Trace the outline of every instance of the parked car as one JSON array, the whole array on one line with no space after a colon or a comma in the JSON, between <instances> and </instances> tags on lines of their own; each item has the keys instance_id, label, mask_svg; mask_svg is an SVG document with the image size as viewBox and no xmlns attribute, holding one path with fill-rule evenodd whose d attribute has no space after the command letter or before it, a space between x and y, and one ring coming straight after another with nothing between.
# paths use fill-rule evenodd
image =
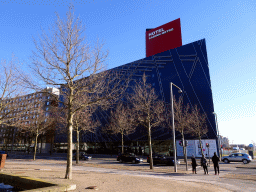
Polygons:
<instances>
[{"instance_id":1,"label":"parked car","mask_svg":"<svg viewBox=\"0 0 256 192\"><path fill-rule=\"evenodd\" d=\"M222 157L222 161L225 163L234 162L243 162L245 164L249 163L249 161L250 163L252 159L251 156L245 153L235 153L231 154L232 155Z\"/></svg>"},{"instance_id":2,"label":"parked car","mask_svg":"<svg viewBox=\"0 0 256 192\"><path fill-rule=\"evenodd\" d=\"M119 154L117 157L117 161L121 162L125 162L140 163L144 161L142 160L144 159L140 158L133 153L128 153L124 154Z\"/></svg>"},{"instance_id":3,"label":"parked car","mask_svg":"<svg viewBox=\"0 0 256 192\"><path fill-rule=\"evenodd\" d=\"M239 150L239 147L233 147L233 150Z\"/></svg>"},{"instance_id":4,"label":"parked car","mask_svg":"<svg viewBox=\"0 0 256 192\"><path fill-rule=\"evenodd\" d=\"M91 160L92 158L93 157L84 152L79 152L79 159L84 160ZM73 154L73 159L76 160L76 153Z\"/></svg>"},{"instance_id":5,"label":"parked car","mask_svg":"<svg viewBox=\"0 0 256 192\"><path fill-rule=\"evenodd\" d=\"M174 166L174 158L169 156L163 155L159 155L155 154L154 156L153 154L153 165L162 164L173 166ZM148 156L147 158L147 162L150 163L150 160ZM177 159L177 163L175 164L180 164L180 160Z\"/></svg>"}]
</instances>

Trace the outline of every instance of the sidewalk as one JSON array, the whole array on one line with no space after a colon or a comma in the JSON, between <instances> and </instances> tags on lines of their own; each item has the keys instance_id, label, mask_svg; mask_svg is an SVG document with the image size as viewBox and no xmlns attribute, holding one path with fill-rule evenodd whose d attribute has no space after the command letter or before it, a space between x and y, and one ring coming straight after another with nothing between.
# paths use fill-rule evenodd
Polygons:
<instances>
[{"instance_id":1,"label":"sidewalk","mask_svg":"<svg viewBox=\"0 0 256 192\"><path fill-rule=\"evenodd\" d=\"M31 177L60 184L76 184L76 191L89 191L92 189L85 189L90 186L97 186L98 191L111 192L144 192L153 191L151 192L175 191L179 192L189 191L193 192L202 191L230 191L220 187L206 182L202 183L195 181L191 182L179 181L176 180L177 178L181 179L184 174L176 173L171 173L171 168L169 174L166 173L135 171L99 168L80 165L73 165L73 180L68 180L64 179L66 166L64 161L50 160L38 160L34 161L30 160L10 160L12 159L6 161L5 167L1 173L8 173ZM202 173L198 173L199 176Z\"/></svg>"}]
</instances>

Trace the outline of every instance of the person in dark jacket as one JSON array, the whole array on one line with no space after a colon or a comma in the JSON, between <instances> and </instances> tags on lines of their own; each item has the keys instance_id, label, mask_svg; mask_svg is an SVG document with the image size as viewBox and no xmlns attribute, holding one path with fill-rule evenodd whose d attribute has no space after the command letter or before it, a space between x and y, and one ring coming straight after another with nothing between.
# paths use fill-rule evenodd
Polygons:
<instances>
[{"instance_id":1,"label":"person in dark jacket","mask_svg":"<svg viewBox=\"0 0 256 192\"><path fill-rule=\"evenodd\" d=\"M204 170L204 174L208 174L208 166L207 168L208 164L206 159L203 153L201 160L201 166L202 166Z\"/></svg>"},{"instance_id":2,"label":"person in dark jacket","mask_svg":"<svg viewBox=\"0 0 256 192\"><path fill-rule=\"evenodd\" d=\"M216 153L217 152L214 152L214 156L212 157L212 161L214 165L215 175L217 174L217 171L219 176L219 162L220 160Z\"/></svg>"},{"instance_id":3,"label":"person in dark jacket","mask_svg":"<svg viewBox=\"0 0 256 192\"><path fill-rule=\"evenodd\" d=\"M196 166L197 166L195 157L193 154L191 158L192 162L191 165L192 163L192 169L193 175L194 173L197 174L196 171Z\"/></svg>"}]
</instances>

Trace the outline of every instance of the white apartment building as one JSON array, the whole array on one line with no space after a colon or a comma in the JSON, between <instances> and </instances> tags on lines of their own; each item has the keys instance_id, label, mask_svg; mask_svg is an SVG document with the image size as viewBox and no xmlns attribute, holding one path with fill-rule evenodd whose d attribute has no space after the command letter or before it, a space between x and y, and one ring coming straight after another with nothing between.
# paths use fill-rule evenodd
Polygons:
<instances>
[{"instance_id":1,"label":"white apartment building","mask_svg":"<svg viewBox=\"0 0 256 192\"><path fill-rule=\"evenodd\" d=\"M25 95L15 98L10 98L0 101L1 106L0 110L0 149L9 150L27 150L31 146L33 146L33 140L32 135L23 127L33 124L38 123L39 117L41 117L43 112L45 117L51 116L52 105L58 105L56 98L58 98L59 94L59 89L48 87L42 91ZM45 153L51 151L54 140L54 130L46 132L44 135L39 135L38 147L41 153Z\"/></svg>"}]
</instances>

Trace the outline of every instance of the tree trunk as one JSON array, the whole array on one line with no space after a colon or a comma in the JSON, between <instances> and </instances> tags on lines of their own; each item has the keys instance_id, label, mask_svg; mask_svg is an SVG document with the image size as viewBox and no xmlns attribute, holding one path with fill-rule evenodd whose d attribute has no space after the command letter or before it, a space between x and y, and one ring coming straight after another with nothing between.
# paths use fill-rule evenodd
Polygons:
<instances>
[{"instance_id":1,"label":"tree trunk","mask_svg":"<svg viewBox=\"0 0 256 192\"><path fill-rule=\"evenodd\" d=\"M37 144L38 136L38 127L36 131L35 142L34 151L33 160L36 160Z\"/></svg>"},{"instance_id":2,"label":"tree trunk","mask_svg":"<svg viewBox=\"0 0 256 192\"><path fill-rule=\"evenodd\" d=\"M76 148L76 164L80 163L79 162L79 131L77 126L76 130L77 136L76 142L77 140L76 145L77 143Z\"/></svg>"},{"instance_id":3,"label":"tree trunk","mask_svg":"<svg viewBox=\"0 0 256 192\"><path fill-rule=\"evenodd\" d=\"M41 141L40 146L40 155L42 152L42 133L40 137L40 143Z\"/></svg>"},{"instance_id":4,"label":"tree trunk","mask_svg":"<svg viewBox=\"0 0 256 192\"><path fill-rule=\"evenodd\" d=\"M72 139L73 139L72 135L73 131L73 115L74 115L71 108L72 104L72 98L73 92L74 91L70 90L70 95L68 107L68 114L67 121L68 131L67 136L68 140L67 153L67 165L66 170L65 179L72 179L72 147Z\"/></svg>"},{"instance_id":5,"label":"tree trunk","mask_svg":"<svg viewBox=\"0 0 256 192\"><path fill-rule=\"evenodd\" d=\"M201 152L202 155L202 157L204 153L203 152L202 144L201 137L199 137L199 140Z\"/></svg>"},{"instance_id":6,"label":"tree trunk","mask_svg":"<svg viewBox=\"0 0 256 192\"><path fill-rule=\"evenodd\" d=\"M187 146L185 146L185 142L183 129L181 133L182 135L183 148L184 160L185 164L186 162L186 171L188 171L188 167L187 156Z\"/></svg>"},{"instance_id":7,"label":"tree trunk","mask_svg":"<svg viewBox=\"0 0 256 192\"><path fill-rule=\"evenodd\" d=\"M123 136L123 132L121 133L122 137L122 155L124 152L124 145Z\"/></svg>"},{"instance_id":8,"label":"tree trunk","mask_svg":"<svg viewBox=\"0 0 256 192\"><path fill-rule=\"evenodd\" d=\"M153 164L152 151L151 136L151 127L150 122L149 120L148 129L148 138L149 152L150 165L150 169L153 169Z\"/></svg>"},{"instance_id":9,"label":"tree trunk","mask_svg":"<svg viewBox=\"0 0 256 192\"><path fill-rule=\"evenodd\" d=\"M12 137L13 135L12 139L11 152L12 154L13 148L13 147L15 139L15 134L16 132L14 127L13 132Z\"/></svg>"},{"instance_id":10,"label":"tree trunk","mask_svg":"<svg viewBox=\"0 0 256 192\"><path fill-rule=\"evenodd\" d=\"M50 155L52 155L53 151L53 138L51 134L50 138L51 136L51 142L50 151Z\"/></svg>"},{"instance_id":11,"label":"tree trunk","mask_svg":"<svg viewBox=\"0 0 256 192\"><path fill-rule=\"evenodd\" d=\"M184 162L186 162L186 158L185 147L185 143L183 130L181 131L182 139L183 153L184 158Z\"/></svg>"},{"instance_id":12,"label":"tree trunk","mask_svg":"<svg viewBox=\"0 0 256 192\"><path fill-rule=\"evenodd\" d=\"M186 171L188 171L188 167L187 154L187 146L185 147L185 151L186 163Z\"/></svg>"}]
</instances>

